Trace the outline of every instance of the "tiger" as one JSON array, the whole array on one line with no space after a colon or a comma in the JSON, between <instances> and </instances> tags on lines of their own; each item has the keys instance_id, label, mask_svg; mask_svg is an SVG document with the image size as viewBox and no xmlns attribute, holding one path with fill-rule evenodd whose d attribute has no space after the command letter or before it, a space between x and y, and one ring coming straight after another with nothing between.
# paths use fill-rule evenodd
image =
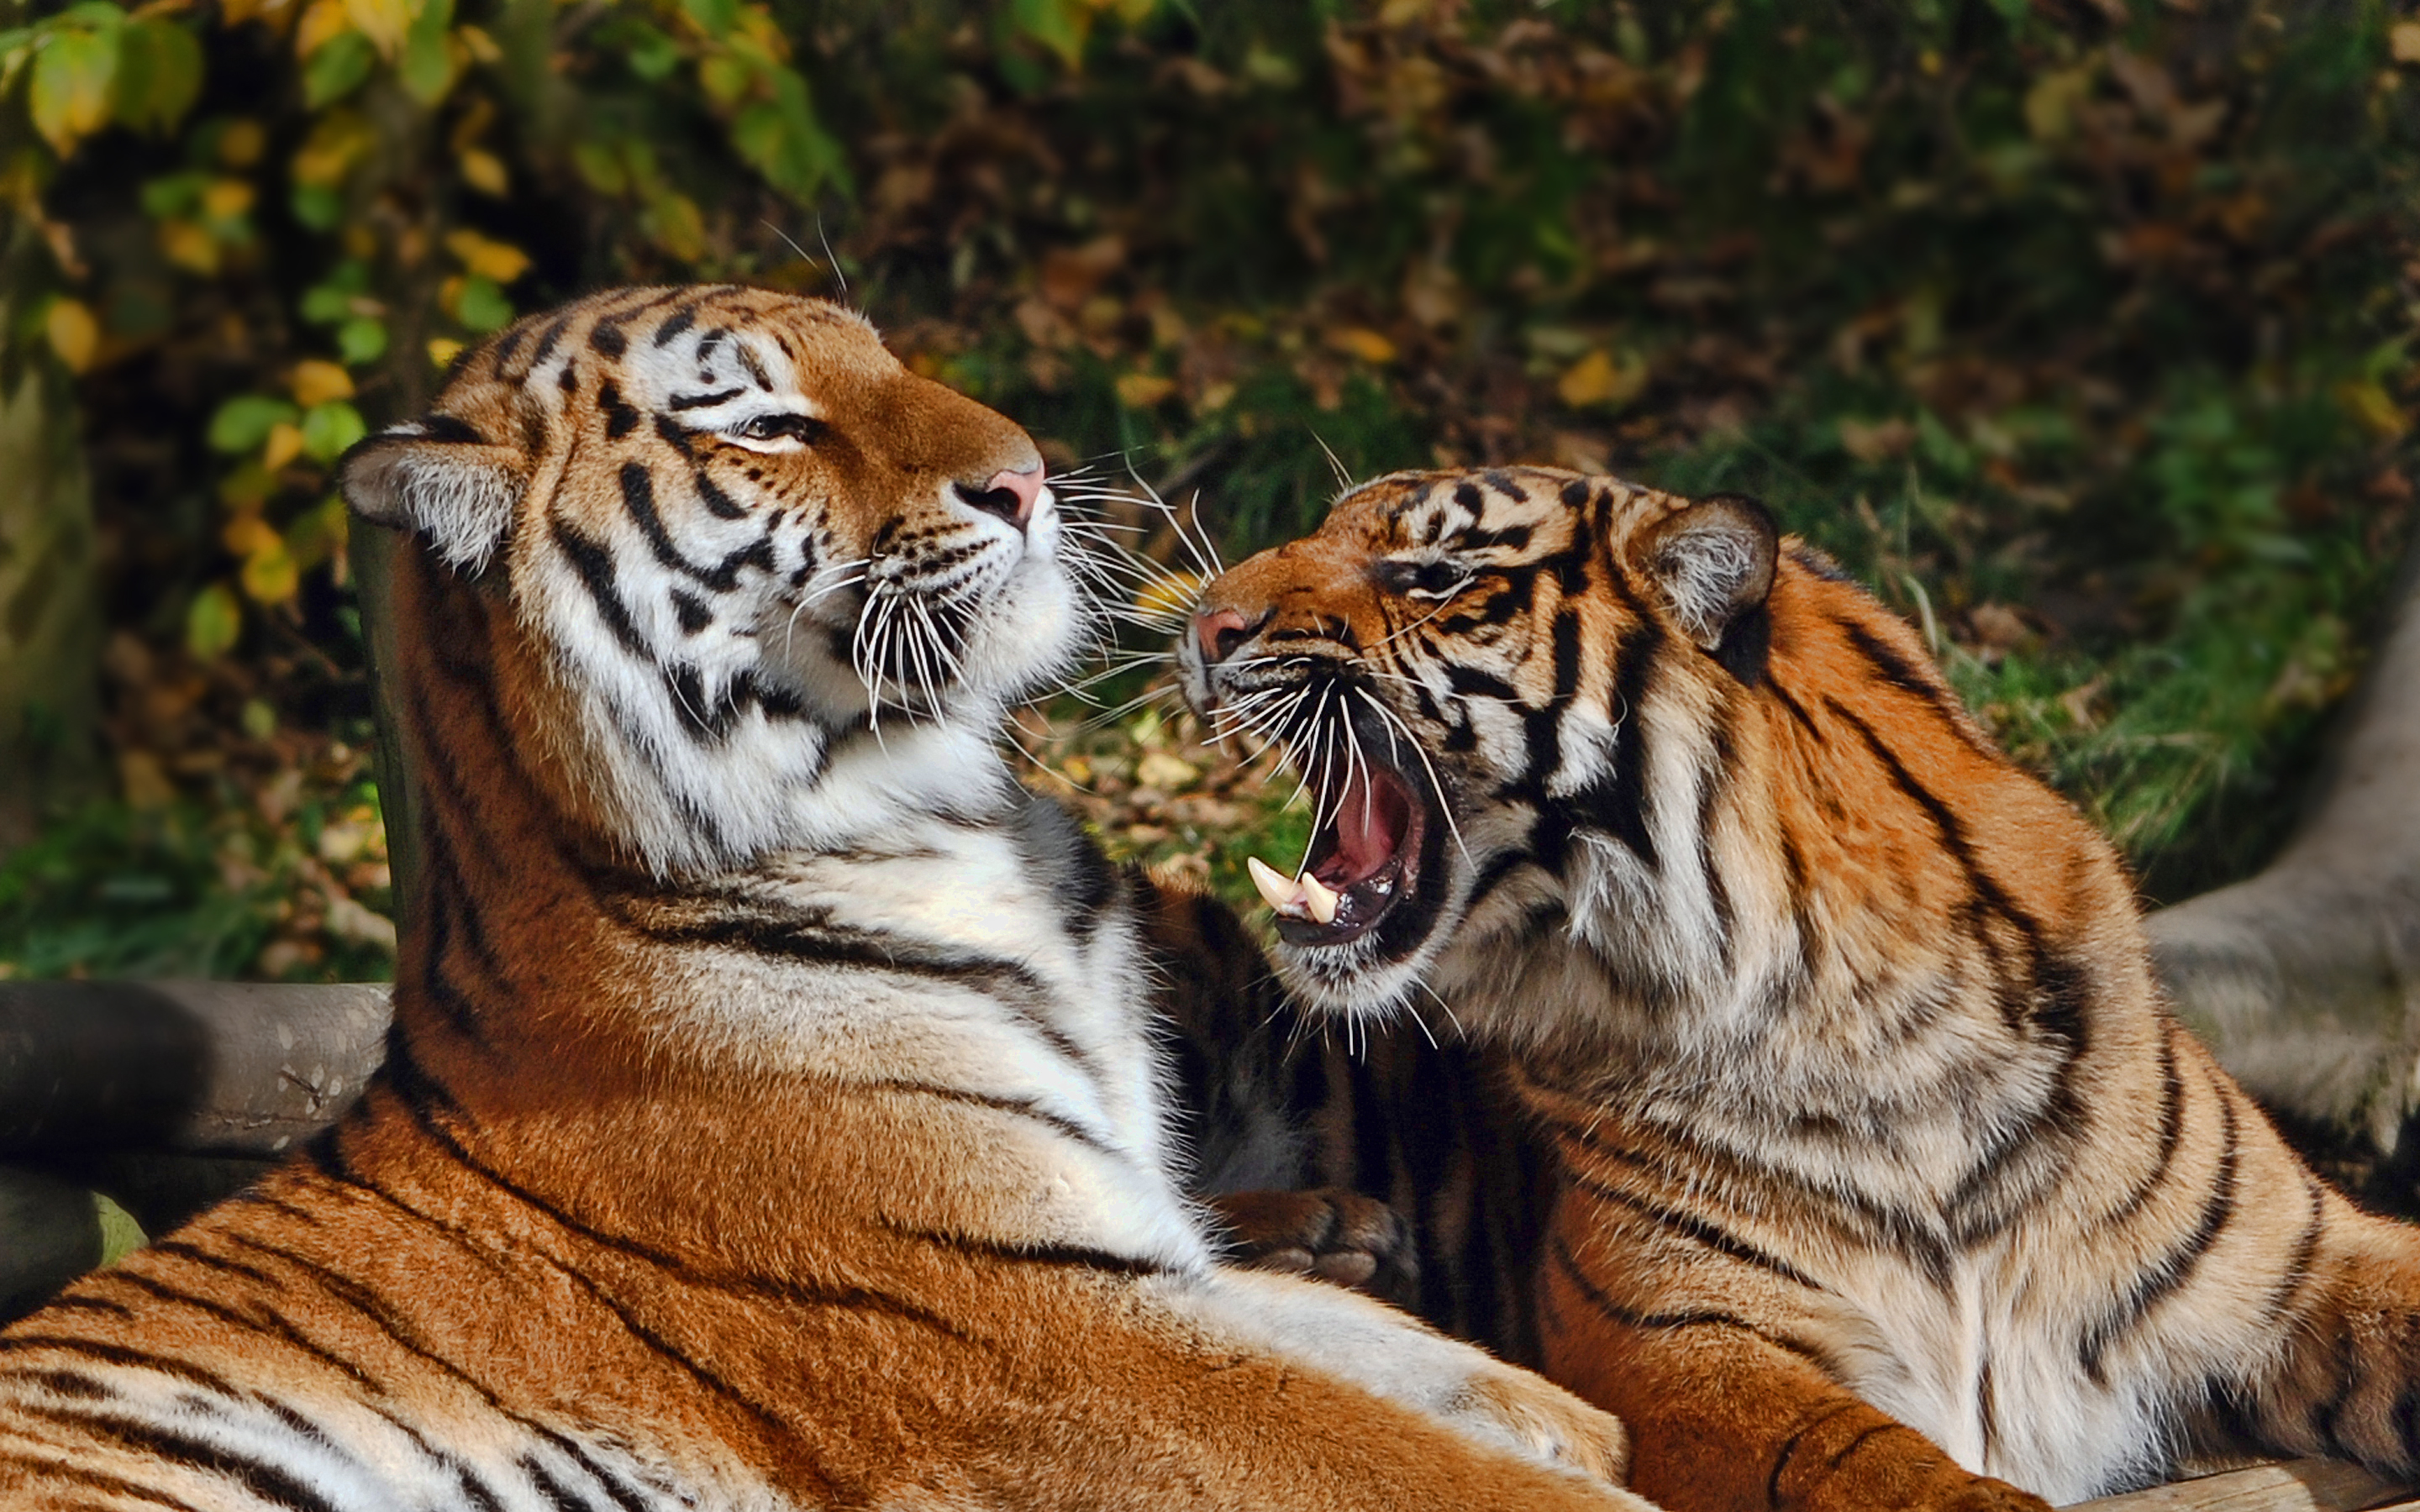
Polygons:
<instances>
[{"instance_id":1,"label":"tiger","mask_svg":"<svg viewBox=\"0 0 2420 1512\"><path fill-rule=\"evenodd\" d=\"M1058 807L1025 795L995 748L1005 709L1063 675L1098 626L1036 444L1011 421L903 367L856 312L780 292L719 285L608 290L514 324L462 355L427 413L367 437L340 461L341 489L360 521L400 532L393 587L402 732L426 779L420 871L382 1066L354 1106L271 1175L0 1332L0 1506L206 1512L1056 1507L1628 1509L1621 1425L1567 1393L1363 1297L1222 1263L1167 1130L1140 892Z\"/></svg>"},{"instance_id":2,"label":"tiger","mask_svg":"<svg viewBox=\"0 0 2420 1512\"><path fill-rule=\"evenodd\" d=\"M1255 1094L1242 1071L1217 1071L1237 1099L1272 1095L1326 1126L1296 1128L1295 1165L1247 1178L1402 1192L1406 1146L1368 1134L1452 1113L1512 1150L1460 1166L1452 1213L1421 1209L1412 1227L1514 1208L1512 1248L1415 1233L1415 1257L1444 1254L1512 1304L1441 1317L1622 1417L1634 1434L1631 1488L1669 1509L2034 1509L2146 1486L2193 1464L2245 1456L2334 1456L2405 1479L2420 1471L2420 1231L2361 1211L2314 1175L2163 1001L2128 874L2111 846L2070 804L1995 748L1907 624L1745 496L1680 497L1608 476L1509 467L1391 473L1343 492L1315 532L1251 557L1206 583L1177 653L1182 691L1212 733L1269 742L1300 775L1316 810L1301 867L1252 866L1273 917L1280 976L1307 1023L1376 1036L1361 1090L1394 1104L1335 1110L1317 1066ZM1296 1269L1310 1253L1287 1229L1336 1226L1319 1204L1225 1210ZM1412 1013L1448 1041L1429 1052L1391 1020ZM1403 1243L1364 1223L1364 1248Z\"/></svg>"}]
</instances>

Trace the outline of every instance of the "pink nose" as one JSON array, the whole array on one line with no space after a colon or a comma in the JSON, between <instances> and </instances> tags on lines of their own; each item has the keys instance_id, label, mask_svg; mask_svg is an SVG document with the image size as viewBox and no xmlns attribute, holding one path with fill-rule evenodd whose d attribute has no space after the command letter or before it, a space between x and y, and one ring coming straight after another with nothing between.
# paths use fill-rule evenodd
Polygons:
<instances>
[{"instance_id":1,"label":"pink nose","mask_svg":"<svg viewBox=\"0 0 2420 1512\"><path fill-rule=\"evenodd\" d=\"M1202 612L1195 620L1195 633L1207 661L1214 664L1224 659L1244 638L1247 627L1246 618L1233 608Z\"/></svg>"},{"instance_id":2,"label":"pink nose","mask_svg":"<svg viewBox=\"0 0 2420 1512\"><path fill-rule=\"evenodd\" d=\"M1039 466L1024 471L1001 471L990 479L985 487L994 494L1005 490L1015 497L1016 504L1012 521L1021 528L1029 522L1043 486L1046 470Z\"/></svg>"}]
</instances>

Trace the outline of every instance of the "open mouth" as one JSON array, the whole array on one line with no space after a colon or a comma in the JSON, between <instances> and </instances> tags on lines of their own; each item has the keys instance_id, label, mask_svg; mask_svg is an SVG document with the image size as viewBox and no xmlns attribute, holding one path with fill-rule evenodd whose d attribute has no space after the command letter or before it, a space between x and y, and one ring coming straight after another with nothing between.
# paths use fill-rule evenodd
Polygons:
<instances>
[{"instance_id":1,"label":"open mouth","mask_svg":"<svg viewBox=\"0 0 2420 1512\"><path fill-rule=\"evenodd\" d=\"M1255 887L1276 913L1280 936L1295 947L1347 944L1372 930L1415 886L1429 815L1404 774L1357 752L1348 758L1325 762L1318 773L1314 831L1301 872L1291 876L1253 857L1247 864Z\"/></svg>"}]
</instances>

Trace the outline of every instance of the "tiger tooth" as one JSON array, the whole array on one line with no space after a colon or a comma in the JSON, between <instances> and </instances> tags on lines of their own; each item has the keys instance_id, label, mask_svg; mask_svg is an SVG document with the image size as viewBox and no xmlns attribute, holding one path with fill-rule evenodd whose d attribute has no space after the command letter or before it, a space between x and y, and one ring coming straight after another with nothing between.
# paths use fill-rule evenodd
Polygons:
<instances>
[{"instance_id":1,"label":"tiger tooth","mask_svg":"<svg viewBox=\"0 0 2420 1512\"><path fill-rule=\"evenodd\" d=\"M1298 916L1303 910L1299 888L1297 885L1256 857L1247 856L1247 870L1254 887L1271 908L1281 914Z\"/></svg>"},{"instance_id":2,"label":"tiger tooth","mask_svg":"<svg viewBox=\"0 0 2420 1512\"><path fill-rule=\"evenodd\" d=\"M1340 894L1326 887L1315 876L1307 873L1298 880L1311 916L1320 925L1331 924L1337 916Z\"/></svg>"}]
</instances>

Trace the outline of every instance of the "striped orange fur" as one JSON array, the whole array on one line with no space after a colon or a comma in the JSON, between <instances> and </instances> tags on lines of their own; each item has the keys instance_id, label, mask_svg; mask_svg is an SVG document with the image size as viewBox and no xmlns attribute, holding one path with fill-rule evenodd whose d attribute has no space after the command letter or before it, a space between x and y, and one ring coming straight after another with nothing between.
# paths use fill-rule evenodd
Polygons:
<instances>
[{"instance_id":1,"label":"striped orange fur","mask_svg":"<svg viewBox=\"0 0 2420 1512\"><path fill-rule=\"evenodd\" d=\"M1390 475L1346 493L1317 533L1249 560L1208 584L1182 659L1189 697L1218 725L1286 744L1321 806L1304 882L1273 879L1283 980L1314 1014L1363 1024L1405 1008L1468 1029L1476 1047L1428 1053L1392 1029L1370 1072L1408 1125L1468 1099L1419 1100L1423 1063L1517 1104L1515 1148L1550 1165L1552 1220L1514 1262L1527 1316L1460 1320L1633 1424L1637 1489L1671 1508L2024 1508L2143 1485L2196 1453L2329 1454L2400 1474L2420 1471L2420 1232L2361 1212L2312 1174L2161 1000L2128 878L2108 844L2061 799L1992 747L1905 625L1745 499L1684 500L1608 478L1514 469ZM1313 1159L1301 1178L1400 1191L1399 1175ZM1481 1180L1481 1200L1529 1201L1534 1183Z\"/></svg>"},{"instance_id":2,"label":"striped orange fur","mask_svg":"<svg viewBox=\"0 0 2420 1512\"><path fill-rule=\"evenodd\" d=\"M1622 1507L1620 1426L1569 1395L1358 1297L1221 1267L1176 1183L1162 1119L1136 893L1058 809L1025 797L992 749L1004 706L1063 673L1089 616L1033 443L1009 421L903 369L853 313L772 293L713 287L613 291L522 322L466 356L430 414L365 441L343 470L357 512L411 532L396 585L401 700L427 788L425 883L404 947L386 1063L355 1108L291 1165L0 1333L0 1506L204 1512L845 1507Z\"/></svg>"}]
</instances>

